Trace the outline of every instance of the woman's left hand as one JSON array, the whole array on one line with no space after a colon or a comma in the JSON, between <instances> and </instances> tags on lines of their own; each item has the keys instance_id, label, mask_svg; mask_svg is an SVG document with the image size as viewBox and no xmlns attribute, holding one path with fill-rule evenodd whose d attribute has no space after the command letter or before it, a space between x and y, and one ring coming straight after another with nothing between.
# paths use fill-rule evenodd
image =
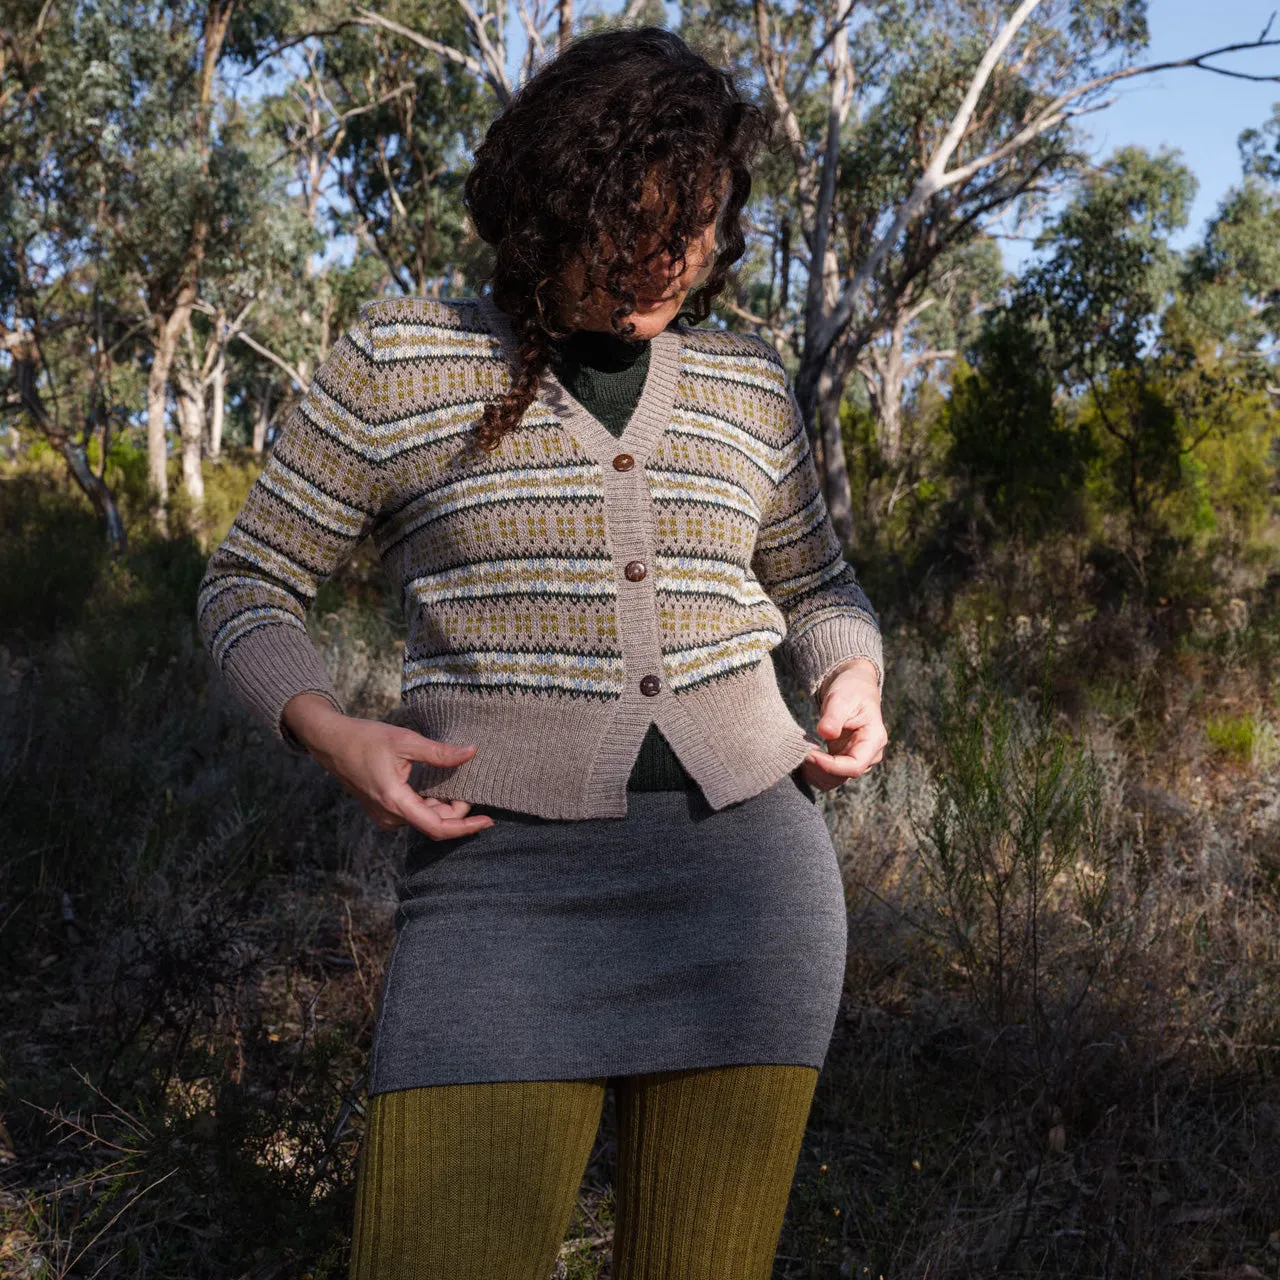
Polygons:
<instances>
[{"instance_id":1,"label":"woman's left hand","mask_svg":"<svg viewBox=\"0 0 1280 1280\"><path fill-rule=\"evenodd\" d=\"M800 767L802 776L814 787L824 791L834 789L847 779L860 776L881 760L888 739L881 715L879 686L875 666L869 660L859 659L839 672L829 685L823 698L817 732L827 743L828 753L813 750Z\"/></svg>"}]
</instances>

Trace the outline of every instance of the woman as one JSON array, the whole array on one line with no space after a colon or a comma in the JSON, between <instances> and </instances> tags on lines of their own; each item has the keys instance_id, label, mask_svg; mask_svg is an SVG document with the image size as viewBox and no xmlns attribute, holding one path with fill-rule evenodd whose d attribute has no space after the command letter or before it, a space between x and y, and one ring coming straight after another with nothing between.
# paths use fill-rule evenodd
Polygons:
<instances>
[{"instance_id":1,"label":"woman","mask_svg":"<svg viewBox=\"0 0 1280 1280\"><path fill-rule=\"evenodd\" d=\"M758 339L698 326L744 247L739 221L764 123L727 78L667 32L649 29L584 37L533 78L489 130L465 189L468 209L495 258L490 295L477 300L400 299L371 302L322 367L205 575L199 620L231 688L291 746L308 751L352 792L381 828L414 827L372 1056L351 1276L540 1279L549 1275L570 1218L609 1084L618 1091L614 1280L769 1276L813 1091L836 1017L846 954L845 903L834 850L814 796L879 762L884 745L879 625L832 530L800 419L777 352ZM371 534L409 616L402 689L414 729L345 716L302 621L319 583L364 534ZM807 739L780 696L770 652L778 647L815 700L821 744Z\"/></svg>"}]
</instances>

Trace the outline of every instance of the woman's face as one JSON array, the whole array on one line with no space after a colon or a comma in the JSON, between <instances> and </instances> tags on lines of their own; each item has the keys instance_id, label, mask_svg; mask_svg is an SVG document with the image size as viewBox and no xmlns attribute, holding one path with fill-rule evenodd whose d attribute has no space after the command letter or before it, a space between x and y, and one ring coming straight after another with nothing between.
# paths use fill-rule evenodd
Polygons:
<instances>
[{"instance_id":1,"label":"woman's face","mask_svg":"<svg viewBox=\"0 0 1280 1280\"><path fill-rule=\"evenodd\" d=\"M635 287L637 307L624 320L634 325L633 339L640 340L652 338L665 329L679 312L688 293L709 275L715 260L719 201L717 197L717 212L688 243L683 267L677 271L668 254L657 254L643 266L644 275ZM608 331L612 328L612 314L618 303L598 282L567 318L569 328ZM564 296L570 299L581 298L585 279L585 264L580 258L571 263L564 275ZM656 237L636 243L636 257L642 259L651 250ZM652 179L646 187L646 203L660 199L657 182Z\"/></svg>"}]
</instances>

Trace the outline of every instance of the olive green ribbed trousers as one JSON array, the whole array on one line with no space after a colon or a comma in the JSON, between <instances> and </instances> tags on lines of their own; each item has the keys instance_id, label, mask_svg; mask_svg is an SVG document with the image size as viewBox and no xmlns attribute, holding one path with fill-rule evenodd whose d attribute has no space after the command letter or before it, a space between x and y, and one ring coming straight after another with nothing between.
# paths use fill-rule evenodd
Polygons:
<instances>
[{"instance_id":1,"label":"olive green ribbed trousers","mask_svg":"<svg viewBox=\"0 0 1280 1280\"><path fill-rule=\"evenodd\" d=\"M548 1280L570 1222L582 1176L594 1145L608 1081L597 1079L445 1085L382 1093L371 1099L360 1164L350 1278L354 1280ZM617 1147L612 1280L769 1280L818 1072L811 1066L751 1064L617 1077Z\"/></svg>"}]
</instances>

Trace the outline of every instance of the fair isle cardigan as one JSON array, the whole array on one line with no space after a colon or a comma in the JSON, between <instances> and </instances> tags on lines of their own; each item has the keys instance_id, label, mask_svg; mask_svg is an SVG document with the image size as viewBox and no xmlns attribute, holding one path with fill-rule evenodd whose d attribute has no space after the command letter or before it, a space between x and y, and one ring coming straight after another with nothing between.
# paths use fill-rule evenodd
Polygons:
<instances>
[{"instance_id":1,"label":"fair isle cardigan","mask_svg":"<svg viewBox=\"0 0 1280 1280\"><path fill-rule=\"evenodd\" d=\"M342 707L304 621L318 587L363 536L370 535L408 618L401 691L410 724L428 738L478 748L458 767L417 766L412 781L419 793L563 819L625 816L628 775L651 722L661 731L714 810L756 795L799 766L813 746L781 695L771 654L777 648L815 701L835 668L853 658L869 658L884 679L879 620L843 555L823 497L806 432L779 355L757 337L676 324L652 339L649 371L638 403L620 438L611 434L547 372L536 400L492 453L472 438L485 404L510 386L515 349L507 319L489 299L407 299L369 302L317 371L226 537L209 561L197 604L202 637L234 694L292 747L280 713L293 695L315 691Z\"/></svg>"}]
</instances>

